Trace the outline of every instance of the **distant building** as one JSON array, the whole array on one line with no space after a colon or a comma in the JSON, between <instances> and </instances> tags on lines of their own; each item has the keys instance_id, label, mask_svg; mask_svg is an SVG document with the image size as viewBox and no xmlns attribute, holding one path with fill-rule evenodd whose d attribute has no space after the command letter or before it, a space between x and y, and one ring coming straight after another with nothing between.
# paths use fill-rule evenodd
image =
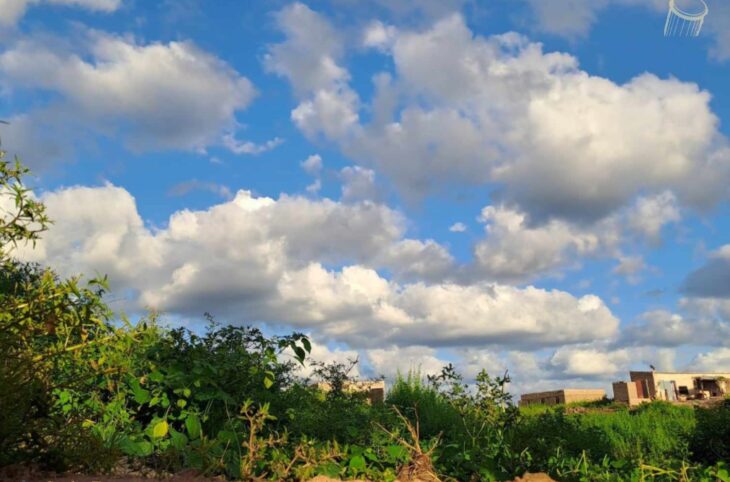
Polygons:
<instances>
[{"instance_id":1,"label":"distant building","mask_svg":"<svg viewBox=\"0 0 730 482\"><path fill-rule=\"evenodd\" d=\"M366 392L371 403L380 403L384 402L385 396L385 380L355 380L353 381L346 381L343 388L345 392L354 393L359 393ZM320 390L327 392L331 390L331 386L326 382L319 382L313 385Z\"/></svg>"},{"instance_id":2,"label":"distant building","mask_svg":"<svg viewBox=\"0 0 730 482\"><path fill-rule=\"evenodd\" d=\"M730 373L691 373L644 371L630 371L630 382L617 382L613 384L614 400L632 405L652 400L660 400L673 401L693 399L701 399L726 396L730 391Z\"/></svg>"},{"instance_id":3,"label":"distant building","mask_svg":"<svg viewBox=\"0 0 730 482\"><path fill-rule=\"evenodd\" d=\"M606 397L606 392L602 389L562 389L560 390L522 394L519 403L520 406L525 406L541 404L544 405L551 405L564 404L578 402L586 402L602 400Z\"/></svg>"}]
</instances>

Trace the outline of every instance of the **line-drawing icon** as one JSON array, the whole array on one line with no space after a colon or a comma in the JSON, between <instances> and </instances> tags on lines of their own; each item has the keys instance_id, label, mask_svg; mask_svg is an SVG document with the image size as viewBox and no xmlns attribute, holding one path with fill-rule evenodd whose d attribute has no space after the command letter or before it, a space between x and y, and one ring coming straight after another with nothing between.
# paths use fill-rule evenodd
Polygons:
<instances>
[{"instance_id":1,"label":"line-drawing icon","mask_svg":"<svg viewBox=\"0 0 730 482\"><path fill-rule=\"evenodd\" d=\"M698 0L686 1L692 9L687 11L684 5L681 7L677 5L677 0L669 0L669 9L664 29L664 36L676 36L695 37L699 35L705 18L710 11L704 0Z\"/></svg>"}]
</instances>

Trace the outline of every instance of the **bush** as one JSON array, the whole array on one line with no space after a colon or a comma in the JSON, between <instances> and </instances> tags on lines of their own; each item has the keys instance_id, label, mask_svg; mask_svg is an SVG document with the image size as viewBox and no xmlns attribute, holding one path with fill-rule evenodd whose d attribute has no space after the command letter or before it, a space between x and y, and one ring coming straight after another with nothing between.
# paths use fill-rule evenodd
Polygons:
<instances>
[{"instance_id":1,"label":"bush","mask_svg":"<svg viewBox=\"0 0 730 482\"><path fill-rule=\"evenodd\" d=\"M545 470L550 459L558 452L568 458L578 458L584 455L593 463L601 463L605 459L622 462L634 466L642 464L665 464L667 460L686 460L689 452L689 440L694 427L693 410L687 407L676 406L663 402L654 402L635 409L598 410L570 413L563 407L553 408L532 416L524 416L509 436L514 451L528 450L531 455L533 469Z\"/></svg>"},{"instance_id":2,"label":"bush","mask_svg":"<svg viewBox=\"0 0 730 482\"><path fill-rule=\"evenodd\" d=\"M719 460L730 461L730 399L726 399L722 405L710 408L697 408L695 412L696 422L696 429L691 441L691 449L694 459L699 462L712 464Z\"/></svg>"}]
</instances>

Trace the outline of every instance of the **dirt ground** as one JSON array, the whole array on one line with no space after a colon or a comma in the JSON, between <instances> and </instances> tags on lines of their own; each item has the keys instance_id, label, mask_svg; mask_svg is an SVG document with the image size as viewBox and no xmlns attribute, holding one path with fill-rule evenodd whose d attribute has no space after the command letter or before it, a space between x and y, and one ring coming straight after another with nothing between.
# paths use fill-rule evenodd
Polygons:
<instances>
[{"instance_id":1,"label":"dirt ground","mask_svg":"<svg viewBox=\"0 0 730 482\"><path fill-rule=\"evenodd\" d=\"M157 480L163 480L167 482L221 482L226 479L220 478L210 478L202 477L194 473L182 473L166 479L158 479L141 477L119 476L91 476L87 475L69 476L52 476L48 477L30 476L24 476L21 474L15 474L12 478L0 477L1 481L47 482L149 482ZM546 474L528 474L517 478L512 482L556 482ZM316 477L307 482L340 482L339 480L322 477ZM421 482L418 480L412 480L408 482ZM355 481L349 482L366 482L368 481Z\"/></svg>"},{"instance_id":2,"label":"dirt ground","mask_svg":"<svg viewBox=\"0 0 730 482\"><path fill-rule=\"evenodd\" d=\"M149 482L154 481L177 482L224 482L225 478L213 478L203 477L191 471L174 475L170 478L158 479L147 477L125 476L102 476L80 475L63 475L65 476L31 474L18 472L14 473L6 473L0 474L0 481L29 482ZM547 475L542 473L534 474L527 473L522 477L518 477L511 482L556 482ZM320 476L312 479L306 482L342 482L336 479ZM421 482L417 478L408 482ZM367 482L369 481L355 480L349 482Z\"/></svg>"},{"instance_id":3,"label":"dirt ground","mask_svg":"<svg viewBox=\"0 0 730 482\"><path fill-rule=\"evenodd\" d=\"M0 481L27 482L150 482L154 481L175 482L226 482L224 477L203 477L193 470L185 471L169 477L159 478L152 476L139 474L115 475L103 475L99 476L89 475L69 475L45 474L31 468L15 466L17 467L6 467L0 471ZM511 482L556 482L547 475L540 473L536 474L526 473L522 477L518 477ZM306 482L341 482L341 481L322 476L318 476ZM421 479L416 478L403 482L425 482ZM352 482L369 482L362 480L353 480Z\"/></svg>"}]
</instances>

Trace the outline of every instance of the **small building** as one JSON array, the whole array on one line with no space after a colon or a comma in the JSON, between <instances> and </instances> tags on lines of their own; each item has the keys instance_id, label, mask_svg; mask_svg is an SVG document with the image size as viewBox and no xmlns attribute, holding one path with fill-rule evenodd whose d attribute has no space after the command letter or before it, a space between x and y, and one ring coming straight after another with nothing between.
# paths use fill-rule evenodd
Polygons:
<instances>
[{"instance_id":1,"label":"small building","mask_svg":"<svg viewBox=\"0 0 730 482\"><path fill-rule=\"evenodd\" d=\"M384 402L385 396L385 381L381 379L382 380L354 380L346 381L343 387L344 391L350 393L361 393L366 392L369 400L371 404L380 403ZM331 386L326 382L319 382L313 385L323 392L327 392L331 390Z\"/></svg>"},{"instance_id":2,"label":"small building","mask_svg":"<svg viewBox=\"0 0 730 482\"><path fill-rule=\"evenodd\" d=\"M630 382L617 382L613 384L614 400L632 405L652 400L676 401L680 400L714 398L724 396L730 392L730 373L694 373L643 371L630 371Z\"/></svg>"},{"instance_id":3,"label":"small building","mask_svg":"<svg viewBox=\"0 0 730 482\"><path fill-rule=\"evenodd\" d=\"M639 389L639 395L648 398L658 400L675 401L683 398L688 399L719 397L724 396L730 387L730 373L692 373L645 371L630 371L630 380L635 383Z\"/></svg>"},{"instance_id":4,"label":"small building","mask_svg":"<svg viewBox=\"0 0 730 482\"><path fill-rule=\"evenodd\" d=\"M519 406L539 405L553 405L580 402L586 402L602 400L606 397L606 392L602 389L562 389L560 390L522 394L520 398Z\"/></svg>"}]
</instances>

